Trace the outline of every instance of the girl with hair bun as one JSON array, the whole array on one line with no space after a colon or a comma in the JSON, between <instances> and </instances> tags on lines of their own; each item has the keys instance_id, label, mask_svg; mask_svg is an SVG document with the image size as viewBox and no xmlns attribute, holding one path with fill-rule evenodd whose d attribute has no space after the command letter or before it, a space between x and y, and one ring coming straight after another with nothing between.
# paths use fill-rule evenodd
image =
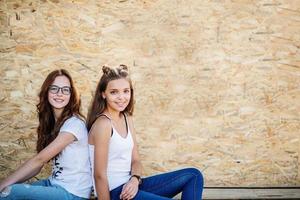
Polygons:
<instances>
[{"instance_id":1,"label":"girl with hair bun","mask_svg":"<svg viewBox=\"0 0 300 200\"><path fill-rule=\"evenodd\" d=\"M130 78L129 78L127 66L121 65L115 69L104 66L102 69L103 73L97 86L95 93L88 115L87 125L89 132L89 138L90 156L94 180L94 189L99 200L126 200L130 199L141 200L163 200L170 199L182 191L182 199L187 200L199 200L202 198L203 182L203 177L200 171L195 168L188 168L142 178L142 166L140 160L134 127L132 117L134 105L134 92Z\"/></svg>"},{"instance_id":2,"label":"girl with hair bun","mask_svg":"<svg viewBox=\"0 0 300 200\"><path fill-rule=\"evenodd\" d=\"M0 199L7 200L15 199L46 200L74 200L89 199L92 186L92 179L89 159L88 140L88 135L83 115L80 112L80 99L74 86L73 80L70 75L66 70L62 69L53 71L48 75L41 88L39 95L39 102L37 105L39 124L37 130L38 137L36 149L38 153L22 165L13 173L4 180L0 182ZM44 165L52 159L52 175L46 179L27 184L22 183L38 174Z\"/></svg>"}]
</instances>

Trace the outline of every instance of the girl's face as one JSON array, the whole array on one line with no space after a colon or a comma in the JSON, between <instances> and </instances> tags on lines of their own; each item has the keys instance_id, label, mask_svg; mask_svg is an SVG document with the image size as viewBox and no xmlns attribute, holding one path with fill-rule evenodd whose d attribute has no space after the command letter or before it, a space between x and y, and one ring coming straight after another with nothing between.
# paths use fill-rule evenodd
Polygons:
<instances>
[{"instance_id":1,"label":"girl's face","mask_svg":"<svg viewBox=\"0 0 300 200\"><path fill-rule=\"evenodd\" d=\"M102 96L105 100L106 99L107 104L107 108L110 109L120 112L124 111L125 109L128 105L130 101L131 95L131 91L129 82L125 79L122 78L122 79L113 80L108 82L106 89L103 93L102 91Z\"/></svg>"},{"instance_id":2,"label":"girl's face","mask_svg":"<svg viewBox=\"0 0 300 200\"><path fill-rule=\"evenodd\" d=\"M57 76L53 82L49 87L48 92L48 100L54 111L58 110L62 110L68 104L70 100L71 92L70 82L68 78L66 76L62 75L63 76Z\"/></svg>"}]
</instances>

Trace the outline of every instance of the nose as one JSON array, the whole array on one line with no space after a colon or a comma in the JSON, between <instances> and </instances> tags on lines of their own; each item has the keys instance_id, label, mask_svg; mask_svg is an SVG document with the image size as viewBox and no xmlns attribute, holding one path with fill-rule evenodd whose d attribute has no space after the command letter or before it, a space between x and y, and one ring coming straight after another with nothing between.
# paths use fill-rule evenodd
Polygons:
<instances>
[{"instance_id":1,"label":"nose","mask_svg":"<svg viewBox=\"0 0 300 200\"><path fill-rule=\"evenodd\" d=\"M57 94L58 95L62 96L63 95L62 90L62 88L59 88Z\"/></svg>"},{"instance_id":2,"label":"nose","mask_svg":"<svg viewBox=\"0 0 300 200\"><path fill-rule=\"evenodd\" d=\"M123 93L119 93L118 98L119 100L120 98L120 100L125 98L125 94Z\"/></svg>"}]
</instances>

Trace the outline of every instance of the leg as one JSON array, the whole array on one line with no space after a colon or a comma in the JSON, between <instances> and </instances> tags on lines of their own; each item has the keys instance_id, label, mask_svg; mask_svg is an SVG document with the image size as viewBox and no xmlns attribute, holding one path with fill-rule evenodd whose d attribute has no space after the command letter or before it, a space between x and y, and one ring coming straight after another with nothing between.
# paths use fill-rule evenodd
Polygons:
<instances>
[{"instance_id":1,"label":"leg","mask_svg":"<svg viewBox=\"0 0 300 200\"><path fill-rule=\"evenodd\" d=\"M165 197L157 195L153 193L147 192L140 190L139 190L135 197L134 196L133 200L170 200L170 198Z\"/></svg>"},{"instance_id":2,"label":"leg","mask_svg":"<svg viewBox=\"0 0 300 200\"><path fill-rule=\"evenodd\" d=\"M49 180L47 179L40 179L42 180L38 180L34 182L30 183L30 185L39 186L51 186L51 184Z\"/></svg>"},{"instance_id":3,"label":"leg","mask_svg":"<svg viewBox=\"0 0 300 200\"><path fill-rule=\"evenodd\" d=\"M49 180L42 180L40 181L34 182L32 185L28 184L14 184L10 186L9 186L4 190L4 194L2 194L0 199L7 200L14 200L23 199L38 200L42 199L44 200L71 199L75 196L71 194L61 187L60 186L52 185L51 184Z\"/></svg>"},{"instance_id":4,"label":"leg","mask_svg":"<svg viewBox=\"0 0 300 200\"><path fill-rule=\"evenodd\" d=\"M140 190L139 190L135 197L132 199L137 200L169 200L169 198L164 197L151 193ZM123 186L123 185L120 186L111 191L110 192L110 199L113 200L120 200L120 196Z\"/></svg>"},{"instance_id":5,"label":"leg","mask_svg":"<svg viewBox=\"0 0 300 200\"><path fill-rule=\"evenodd\" d=\"M120 195L124 184L116 188L111 191L110 192L110 200L119 200L120 198L119 197Z\"/></svg>"},{"instance_id":6,"label":"leg","mask_svg":"<svg viewBox=\"0 0 300 200\"><path fill-rule=\"evenodd\" d=\"M178 193L182 192L182 200L199 200L202 198L203 182L203 177L200 171L194 168L189 168L166 173L144 178L142 183L140 186L140 190L152 193L157 195L166 197L171 198L178 194Z\"/></svg>"}]
</instances>

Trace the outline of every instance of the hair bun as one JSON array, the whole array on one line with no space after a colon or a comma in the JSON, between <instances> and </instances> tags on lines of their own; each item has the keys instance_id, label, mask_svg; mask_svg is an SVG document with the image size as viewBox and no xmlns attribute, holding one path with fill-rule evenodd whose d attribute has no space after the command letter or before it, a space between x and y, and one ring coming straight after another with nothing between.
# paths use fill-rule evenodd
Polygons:
<instances>
[{"instance_id":1,"label":"hair bun","mask_svg":"<svg viewBox=\"0 0 300 200\"><path fill-rule=\"evenodd\" d=\"M126 65L122 64L121 63L119 67L122 71L123 70L128 72L128 67Z\"/></svg>"},{"instance_id":2,"label":"hair bun","mask_svg":"<svg viewBox=\"0 0 300 200\"><path fill-rule=\"evenodd\" d=\"M104 65L102 68L102 70L104 74L108 74L111 70L109 67Z\"/></svg>"}]
</instances>

